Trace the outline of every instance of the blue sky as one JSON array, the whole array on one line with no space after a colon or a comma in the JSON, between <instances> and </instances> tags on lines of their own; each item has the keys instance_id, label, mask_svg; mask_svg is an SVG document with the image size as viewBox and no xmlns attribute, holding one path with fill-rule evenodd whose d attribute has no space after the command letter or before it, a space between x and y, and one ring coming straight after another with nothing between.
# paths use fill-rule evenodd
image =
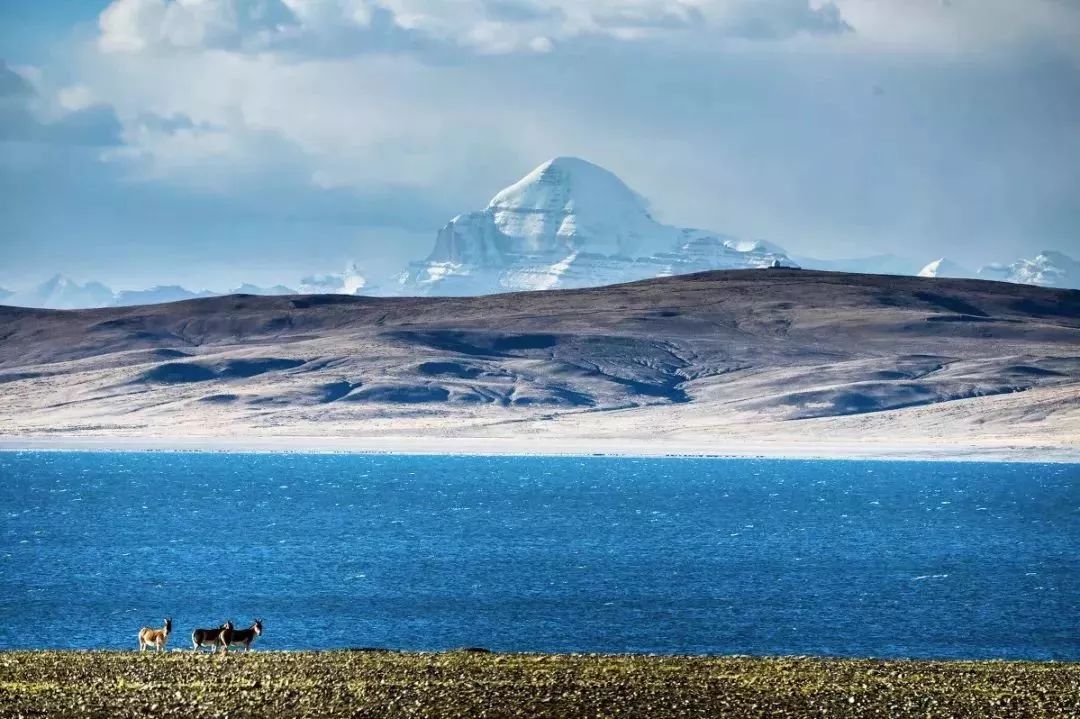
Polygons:
<instances>
[{"instance_id":1,"label":"blue sky","mask_svg":"<svg viewBox=\"0 0 1080 719\"><path fill-rule=\"evenodd\" d=\"M168 282L222 290L243 282L295 284L301 276L357 262L378 278L427 253L438 227L460 212L482 207L493 193L552 155L578 155L609 168L651 201L655 215L668 222L771 240L796 255L834 258L894 252L924 262L945 255L971 267L1054 249L1080 256L1080 5L1059 0L353 0L3 0L0 17L0 286L19 288L58 272L128 288Z\"/></svg>"},{"instance_id":2,"label":"blue sky","mask_svg":"<svg viewBox=\"0 0 1080 719\"><path fill-rule=\"evenodd\" d=\"M0 45L5 61L20 63L38 63L47 59L53 45L64 46L76 25L83 24L95 25L99 14L108 4L108 0L4 0L1 10L3 21L0 25Z\"/></svg>"}]
</instances>

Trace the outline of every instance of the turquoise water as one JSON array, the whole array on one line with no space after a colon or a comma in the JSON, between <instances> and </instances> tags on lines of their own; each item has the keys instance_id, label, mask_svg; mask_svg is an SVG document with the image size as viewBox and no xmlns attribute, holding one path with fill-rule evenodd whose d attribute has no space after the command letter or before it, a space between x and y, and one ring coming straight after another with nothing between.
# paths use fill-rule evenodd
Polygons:
<instances>
[{"instance_id":1,"label":"turquoise water","mask_svg":"<svg viewBox=\"0 0 1080 719\"><path fill-rule=\"evenodd\" d=\"M266 631L256 648L380 647L432 650L474 645L497 650L1080 659L1080 465L687 459L539 458L161 453L0 453L0 647L135 648L138 627L174 618L173 647L188 647L191 628L262 617Z\"/></svg>"}]
</instances>

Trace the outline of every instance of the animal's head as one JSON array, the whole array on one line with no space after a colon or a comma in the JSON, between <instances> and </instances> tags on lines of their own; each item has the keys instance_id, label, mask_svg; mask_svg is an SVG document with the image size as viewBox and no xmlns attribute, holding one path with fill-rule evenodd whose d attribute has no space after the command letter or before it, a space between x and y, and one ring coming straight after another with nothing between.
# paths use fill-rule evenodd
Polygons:
<instances>
[{"instance_id":1,"label":"animal's head","mask_svg":"<svg viewBox=\"0 0 1080 719\"><path fill-rule=\"evenodd\" d=\"M229 621L227 621L222 625L222 629L229 630L233 630L234 626L230 619Z\"/></svg>"},{"instance_id":2,"label":"animal's head","mask_svg":"<svg viewBox=\"0 0 1080 719\"><path fill-rule=\"evenodd\" d=\"M171 633L172 627L172 622L171 618L166 618L165 621L165 632L167 633Z\"/></svg>"},{"instance_id":3,"label":"animal's head","mask_svg":"<svg viewBox=\"0 0 1080 719\"><path fill-rule=\"evenodd\" d=\"M253 624L253 628L257 636L261 636L262 632L262 623L261 619L256 619Z\"/></svg>"}]
</instances>

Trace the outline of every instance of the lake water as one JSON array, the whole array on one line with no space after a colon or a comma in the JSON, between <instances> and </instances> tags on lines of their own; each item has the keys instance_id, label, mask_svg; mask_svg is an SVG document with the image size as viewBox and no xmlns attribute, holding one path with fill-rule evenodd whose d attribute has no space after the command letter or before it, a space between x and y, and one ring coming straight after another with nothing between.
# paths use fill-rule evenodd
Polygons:
<instances>
[{"instance_id":1,"label":"lake water","mask_svg":"<svg viewBox=\"0 0 1080 719\"><path fill-rule=\"evenodd\" d=\"M852 656L1080 659L1080 465L685 459L555 458L159 453L0 453L0 647L135 648L138 627L174 617L173 647L189 647L190 628L262 617L266 631L256 648L382 647L406 649L486 647L494 650L848 655Z\"/></svg>"}]
</instances>

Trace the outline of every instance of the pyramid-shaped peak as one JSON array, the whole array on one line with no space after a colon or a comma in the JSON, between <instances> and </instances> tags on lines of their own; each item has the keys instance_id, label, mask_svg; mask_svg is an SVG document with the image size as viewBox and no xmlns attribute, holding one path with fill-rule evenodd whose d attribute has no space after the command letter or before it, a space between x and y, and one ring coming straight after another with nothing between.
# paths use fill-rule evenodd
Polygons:
<instances>
[{"instance_id":1,"label":"pyramid-shaped peak","mask_svg":"<svg viewBox=\"0 0 1080 719\"><path fill-rule=\"evenodd\" d=\"M605 216L647 215L645 201L614 174L604 168L580 158L568 156L559 156L544 162L515 183L496 194L488 206L497 209L518 209L540 211L557 211L593 214Z\"/></svg>"},{"instance_id":2,"label":"pyramid-shaped peak","mask_svg":"<svg viewBox=\"0 0 1080 719\"><path fill-rule=\"evenodd\" d=\"M557 171L569 173L602 173L613 176L612 173L604 168L579 157L571 156L557 156L541 164L537 169L551 168Z\"/></svg>"},{"instance_id":3,"label":"pyramid-shaped peak","mask_svg":"<svg viewBox=\"0 0 1080 719\"><path fill-rule=\"evenodd\" d=\"M703 230L666 225L651 218L645 201L609 170L581 158L560 155L542 163L512 185L497 193L485 209L458 215L440 230L427 261L412 264L399 280L407 293L468 295L517 290L530 290L596 286L651 277L708 270L779 266L796 266L779 247L760 241L744 241Z\"/></svg>"},{"instance_id":4,"label":"pyramid-shaped peak","mask_svg":"<svg viewBox=\"0 0 1080 719\"><path fill-rule=\"evenodd\" d=\"M918 273L918 277L936 277L946 260L947 259L943 257L926 264Z\"/></svg>"},{"instance_id":5,"label":"pyramid-shaped peak","mask_svg":"<svg viewBox=\"0 0 1080 719\"><path fill-rule=\"evenodd\" d=\"M918 272L918 277L944 277L959 278L974 277L973 273L945 256L929 263Z\"/></svg>"}]
</instances>

